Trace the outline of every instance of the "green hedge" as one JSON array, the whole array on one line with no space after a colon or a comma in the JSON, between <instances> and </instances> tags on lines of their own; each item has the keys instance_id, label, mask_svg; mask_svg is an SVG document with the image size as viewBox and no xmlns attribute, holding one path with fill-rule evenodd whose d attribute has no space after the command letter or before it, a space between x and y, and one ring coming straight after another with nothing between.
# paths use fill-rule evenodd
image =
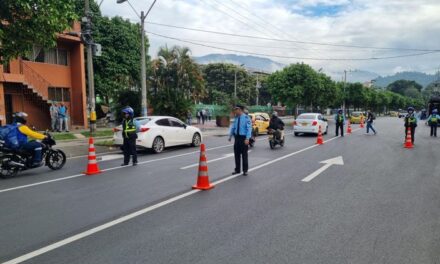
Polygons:
<instances>
[{"instance_id":1,"label":"green hedge","mask_svg":"<svg viewBox=\"0 0 440 264\"><path fill-rule=\"evenodd\" d=\"M194 105L192 113L194 119L196 116L196 112L201 110L204 109L209 109L210 112L212 117L229 115L232 110L231 108L223 105L211 105L201 104L197 104L195 105ZM254 105L256 106L249 106L248 108L250 113L255 112L260 112L271 113L272 111L272 107L264 106L260 106Z\"/></svg>"}]
</instances>

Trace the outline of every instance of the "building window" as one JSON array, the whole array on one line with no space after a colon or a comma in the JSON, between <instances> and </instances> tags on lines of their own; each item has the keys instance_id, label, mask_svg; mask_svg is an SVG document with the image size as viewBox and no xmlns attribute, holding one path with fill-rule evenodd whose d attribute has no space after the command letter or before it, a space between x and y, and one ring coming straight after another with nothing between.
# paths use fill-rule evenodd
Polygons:
<instances>
[{"instance_id":1,"label":"building window","mask_svg":"<svg viewBox=\"0 0 440 264\"><path fill-rule=\"evenodd\" d=\"M70 102L70 89L68 88L53 87L49 87L48 94L49 92L49 97L48 99L52 101L63 102Z\"/></svg>"},{"instance_id":2,"label":"building window","mask_svg":"<svg viewBox=\"0 0 440 264\"><path fill-rule=\"evenodd\" d=\"M41 47L37 46L34 46L33 50L33 54L32 61L44 63L56 64L65 66L69 65L69 52L65 49L55 48L49 49L45 49Z\"/></svg>"}]
</instances>

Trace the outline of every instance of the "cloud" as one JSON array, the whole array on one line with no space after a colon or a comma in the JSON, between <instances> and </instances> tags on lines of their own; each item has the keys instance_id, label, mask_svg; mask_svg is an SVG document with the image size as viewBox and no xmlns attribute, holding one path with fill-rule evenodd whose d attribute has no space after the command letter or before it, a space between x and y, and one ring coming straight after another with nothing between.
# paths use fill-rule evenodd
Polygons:
<instances>
[{"instance_id":1,"label":"cloud","mask_svg":"<svg viewBox=\"0 0 440 264\"><path fill-rule=\"evenodd\" d=\"M146 21L246 35L265 36L263 37L365 46L404 48L440 49L440 15L440 2L436 0L387 0L383 1L371 0L243 0L163 0L157 2ZM233 44L209 44L230 49L285 56L324 58L362 58L400 55L417 52L407 51L359 49L288 43L222 36L178 29L172 29L148 24L146 30L183 39L228 43ZM440 56L438 53L424 56L387 60L357 61L323 61L271 58L285 64L303 61L318 69L322 68L329 72L341 71L345 69L360 69L378 73L384 75L391 74L397 69L410 69L431 72L438 67ZM151 44L150 54L154 56L160 46L186 45L191 48L193 55L198 56L214 53L234 53L216 49L186 44L149 35ZM127 3L118 5L115 0L105 0L101 6L103 14L111 16L118 15L136 22L140 21ZM129 0L138 11L147 9L152 0Z\"/></svg>"}]
</instances>

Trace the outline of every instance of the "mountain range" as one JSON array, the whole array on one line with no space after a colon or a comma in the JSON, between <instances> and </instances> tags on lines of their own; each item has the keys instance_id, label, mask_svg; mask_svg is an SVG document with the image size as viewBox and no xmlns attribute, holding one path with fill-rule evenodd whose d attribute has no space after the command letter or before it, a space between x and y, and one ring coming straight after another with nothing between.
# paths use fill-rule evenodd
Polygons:
<instances>
[{"instance_id":1,"label":"mountain range","mask_svg":"<svg viewBox=\"0 0 440 264\"><path fill-rule=\"evenodd\" d=\"M232 54L208 54L208 55L197 57L193 57L196 62L200 64L219 63L230 63L238 65L244 64L242 65L249 69L263 71L270 73L274 72L283 68L288 65L274 61L270 59L256 56L247 56ZM437 79L437 75L432 75L420 72L400 72L393 75L383 77L376 73L363 70L355 70L347 72L347 82L360 82L362 83L374 80L374 85L385 88L391 83L397 80L406 80L415 81L425 87ZM344 74L343 72L333 72L325 71L326 74L336 81L341 81Z\"/></svg>"}]
</instances>

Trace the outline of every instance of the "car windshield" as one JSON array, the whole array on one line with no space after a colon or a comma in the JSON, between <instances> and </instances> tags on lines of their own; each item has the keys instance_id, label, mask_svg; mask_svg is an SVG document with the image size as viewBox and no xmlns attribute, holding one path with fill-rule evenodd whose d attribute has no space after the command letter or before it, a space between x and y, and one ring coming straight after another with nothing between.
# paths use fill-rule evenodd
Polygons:
<instances>
[{"instance_id":1,"label":"car windshield","mask_svg":"<svg viewBox=\"0 0 440 264\"><path fill-rule=\"evenodd\" d=\"M297 117L299 118L296 119L300 119L311 120L316 119L316 115L312 114L303 114Z\"/></svg>"},{"instance_id":2,"label":"car windshield","mask_svg":"<svg viewBox=\"0 0 440 264\"><path fill-rule=\"evenodd\" d=\"M353 112L352 115L354 117L359 117L361 114L361 112Z\"/></svg>"}]
</instances>

